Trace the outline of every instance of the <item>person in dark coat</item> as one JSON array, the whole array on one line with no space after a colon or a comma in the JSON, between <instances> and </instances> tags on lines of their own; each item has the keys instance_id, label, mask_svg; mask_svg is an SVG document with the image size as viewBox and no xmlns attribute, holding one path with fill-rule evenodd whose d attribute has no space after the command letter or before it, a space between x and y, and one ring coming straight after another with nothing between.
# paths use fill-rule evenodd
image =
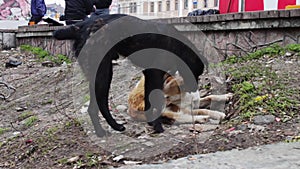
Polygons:
<instances>
[{"instance_id":1,"label":"person in dark coat","mask_svg":"<svg viewBox=\"0 0 300 169\"><path fill-rule=\"evenodd\" d=\"M64 19L66 20L66 24L69 25L85 20L89 14L90 15L94 10L93 4L93 0L65 0L65 9L64 13L65 15Z\"/></svg>"},{"instance_id":2,"label":"person in dark coat","mask_svg":"<svg viewBox=\"0 0 300 169\"><path fill-rule=\"evenodd\" d=\"M91 17L102 15L105 15L109 14L109 8L112 3L112 0L93 0L93 4L95 5L96 9L94 13L92 13Z\"/></svg>"},{"instance_id":3,"label":"person in dark coat","mask_svg":"<svg viewBox=\"0 0 300 169\"><path fill-rule=\"evenodd\" d=\"M32 15L28 25L32 25L36 24L41 21L43 16L45 15L47 10L46 5L44 0L31 0L31 15Z\"/></svg>"}]
</instances>

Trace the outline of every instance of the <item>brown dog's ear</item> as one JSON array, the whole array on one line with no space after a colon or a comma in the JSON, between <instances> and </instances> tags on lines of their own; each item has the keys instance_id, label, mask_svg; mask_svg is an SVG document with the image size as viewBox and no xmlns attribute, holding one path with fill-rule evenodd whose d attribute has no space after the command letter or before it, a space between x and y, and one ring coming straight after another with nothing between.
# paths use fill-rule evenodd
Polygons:
<instances>
[{"instance_id":1,"label":"brown dog's ear","mask_svg":"<svg viewBox=\"0 0 300 169\"><path fill-rule=\"evenodd\" d=\"M175 78L174 78L176 81L178 85L179 86L183 86L184 82L183 78L179 75L175 75Z\"/></svg>"},{"instance_id":2,"label":"brown dog's ear","mask_svg":"<svg viewBox=\"0 0 300 169\"><path fill-rule=\"evenodd\" d=\"M170 82L174 79L172 78L174 77L170 76L164 80L164 86L170 85Z\"/></svg>"},{"instance_id":3,"label":"brown dog's ear","mask_svg":"<svg viewBox=\"0 0 300 169\"><path fill-rule=\"evenodd\" d=\"M169 77L165 80L163 90L165 94L165 95L169 96L167 95L172 95L179 94L180 92L180 87L177 81L174 77L171 76Z\"/></svg>"}]
</instances>

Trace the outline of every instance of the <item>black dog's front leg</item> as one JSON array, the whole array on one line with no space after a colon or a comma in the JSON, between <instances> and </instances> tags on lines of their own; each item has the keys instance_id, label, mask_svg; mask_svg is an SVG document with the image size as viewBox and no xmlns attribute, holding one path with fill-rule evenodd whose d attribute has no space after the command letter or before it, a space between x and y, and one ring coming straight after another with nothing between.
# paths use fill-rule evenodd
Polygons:
<instances>
[{"instance_id":1,"label":"black dog's front leg","mask_svg":"<svg viewBox=\"0 0 300 169\"><path fill-rule=\"evenodd\" d=\"M163 87L163 79L165 72L157 69L147 69L143 71L143 73L145 77L145 101L145 114L149 125L153 125L154 129L156 133L162 133L164 130L161 123L161 118L160 118L164 103L164 96L162 91ZM152 91L156 89L160 90L156 92Z\"/></svg>"}]
</instances>

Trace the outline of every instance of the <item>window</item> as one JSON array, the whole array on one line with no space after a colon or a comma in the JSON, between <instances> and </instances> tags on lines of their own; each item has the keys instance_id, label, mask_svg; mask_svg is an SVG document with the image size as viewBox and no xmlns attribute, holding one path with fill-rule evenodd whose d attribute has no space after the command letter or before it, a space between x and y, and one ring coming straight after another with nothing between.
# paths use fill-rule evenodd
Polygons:
<instances>
[{"instance_id":1,"label":"window","mask_svg":"<svg viewBox=\"0 0 300 169\"><path fill-rule=\"evenodd\" d=\"M184 9L188 9L188 4L189 0L184 0Z\"/></svg>"},{"instance_id":2,"label":"window","mask_svg":"<svg viewBox=\"0 0 300 169\"><path fill-rule=\"evenodd\" d=\"M207 8L209 6L207 4L207 0L204 0L204 8Z\"/></svg>"},{"instance_id":3,"label":"window","mask_svg":"<svg viewBox=\"0 0 300 169\"><path fill-rule=\"evenodd\" d=\"M170 11L170 0L167 0L166 3L166 11Z\"/></svg>"},{"instance_id":4,"label":"window","mask_svg":"<svg viewBox=\"0 0 300 169\"><path fill-rule=\"evenodd\" d=\"M154 12L154 2L151 2L150 5L150 12Z\"/></svg>"},{"instance_id":5,"label":"window","mask_svg":"<svg viewBox=\"0 0 300 169\"><path fill-rule=\"evenodd\" d=\"M214 7L218 7L218 4L219 0L214 0Z\"/></svg>"},{"instance_id":6,"label":"window","mask_svg":"<svg viewBox=\"0 0 300 169\"><path fill-rule=\"evenodd\" d=\"M158 4L158 12L161 12L162 10L162 1L159 1Z\"/></svg>"},{"instance_id":7,"label":"window","mask_svg":"<svg viewBox=\"0 0 300 169\"><path fill-rule=\"evenodd\" d=\"M129 3L129 12L132 13L136 13L137 9L137 7L136 3Z\"/></svg>"},{"instance_id":8,"label":"window","mask_svg":"<svg viewBox=\"0 0 300 169\"><path fill-rule=\"evenodd\" d=\"M245 7L244 3L245 4L244 0L241 0L241 4L240 9L241 7L240 11L242 12L245 11L244 7Z\"/></svg>"},{"instance_id":9,"label":"window","mask_svg":"<svg viewBox=\"0 0 300 169\"><path fill-rule=\"evenodd\" d=\"M178 0L175 0L175 10L178 10Z\"/></svg>"},{"instance_id":10,"label":"window","mask_svg":"<svg viewBox=\"0 0 300 169\"><path fill-rule=\"evenodd\" d=\"M133 13L136 13L137 11L137 5L135 1L133 4Z\"/></svg>"},{"instance_id":11,"label":"window","mask_svg":"<svg viewBox=\"0 0 300 169\"><path fill-rule=\"evenodd\" d=\"M129 3L129 13L133 13L133 3Z\"/></svg>"}]
</instances>

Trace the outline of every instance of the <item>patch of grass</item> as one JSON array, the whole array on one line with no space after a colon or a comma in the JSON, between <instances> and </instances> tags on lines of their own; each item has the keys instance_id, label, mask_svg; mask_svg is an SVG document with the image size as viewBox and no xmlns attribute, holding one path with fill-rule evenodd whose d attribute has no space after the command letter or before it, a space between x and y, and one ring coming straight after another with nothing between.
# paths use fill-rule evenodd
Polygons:
<instances>
[{"instance_id":1,"label":"patch of grass","mask_svg":"<svg viewBox=\"0 0 300 169\"><path fill-rule=\"evenodd\" d=\"M26 127L30 127L34 125L38 120L37 116L32 116L28 118L25 120L25 125Z\"/></svg>"},{"instance_id":2,"label":"patch of grass","mask_svg":"<svg viewBox=\"0 0 300 169\"><path fill-rule=\"evenodd\" d=\"M25 119L29 117L34 115L34 113L30 111L26 111L28 112L24 112L18 116L18 120L20 121Z\"/></svg>"},{"instance_id":3,"label":"patch of grass","mask_svg":"<svg viewBox=\"0 0 300 169\"><path fill-rule=\"evenodd\" d=\"M58 131L59 128L55 126L47 129L47 133L50 135L56 133L54 132Z\"/></svg>"},{"instance_id":4,"label":"patch of grass","mask_svg":"<svg viewBox=\"0 0 300 169\"><path fill-rule=\"evenodd\" d=\"M300 44L290 44L285 47L285 48L287 51L294 52L300 52Z\"/></svg>"},{"instance_id":5,"label":"patch of grass","mask_svg":"<svg viewBox=\"0 0 300 169\"><path fill-rule=\"evenodd\" d=\"M60 164L65 164L69 161L68 160L67 158L63 158L56 161Z\"/></svg>"},{"instance_id":6,"label":"patch of grass","mask_svg":"<svg viewBox=\"0 0 300 169\"><path fill-rule=\"evenodd\" d=\"M285 47L281 47L278 45L274 45L260 50L248 55L244 58L230 57L222 63L226 71L227 76L233 77L231 84L231 91L235 93L237 105L236 109L242 119L247 120L251 119L253 116L263 114L272 114L282 119L282 121L286 121L290 119L295 115L297 110L296 105L299 105L299 101L294 99L299 93L298 89L291 88L287 87L291 79L289 75L282 73L278 74L271 66L266 66L264 62L258 62L250 59L257 59L265 55L273 57L280 56L284 52L289 51L298 52L300 49L300 44L293 44ZM248 61L246 64L242 61ZM236 65L232 66L233 62Z\"/></svg>"},{"instance_id":7,"label":"patch of grass","mask_svg":"<svg viewBox=\"0 0 300 169\"><path fill-rule=\"evenodd\" d=\"M59 54L55 56L51 55L48 51L46 51L39 47L35 47L28 45L22 45L20 46L21 50L22 50L30 52L35 55L40 62L49 61L50 61L58 65L59 65L65 62L66 63L68 64L72 62L71 61L67 56L60 54Z\"/></svg>"},{"instance_id":8,"label":"patch of grass","mask_svg":"<svg viewBox=\"0 0 300 169\"><path fill-rule=\"evenodd\" d=\"M8 132L8 129L6 128L1 128L0 126L0 135L4 134L7 130Z\"/></svg>"},{"instance_id":9,"label":"patch of grass","mask_svg":"<svg viewBox=\"0 0 300 169\"><path fill-rule=\"evenodd\" d=\"M71 121L66 121L65 123L65 127L68 128L72 126L81 126L82 125L82 121L81 121L78 119L74 119L76 118L69 120Z\"/></svg>"},{"instance_id":10,"label":"patch of grass","mask_svg":"<svg viewBox=\"0 0 300 169\"><path fill-rule=\"evenodd\" d=\"M53 100L51 99L49 99L45 101L40 104L43 105L52 104L53 102Z\"/></svg>"},{"instance_id":11,"label":"patch of grass","mask_svg":"<svg viewBox=\"0 0 300 169\"><path fill-rule=\"evenodd\" d=\"M84 103L85 103L89 101L90 101L90 95L88 94L84 96L84 101L83 99Z\"/></svg>"},{"instance_id":12,"label":"patch of grass","mask_svg":"<svg viewBox=\"0 0 300 169\"><path fill-rule=\"evenodd\" d=\"M256 51L244 56L240 57L233 55L234 56L230 56L223 62L227 64L232 64L244 62L252 60L259 59L265 56L272 57L280 55L284 55L286 52L299 53L300 53L300 44L290 44L284 47L281 46L277 44L274 44L267 47L262 48Z\"/></svg>"}]
</instances>

